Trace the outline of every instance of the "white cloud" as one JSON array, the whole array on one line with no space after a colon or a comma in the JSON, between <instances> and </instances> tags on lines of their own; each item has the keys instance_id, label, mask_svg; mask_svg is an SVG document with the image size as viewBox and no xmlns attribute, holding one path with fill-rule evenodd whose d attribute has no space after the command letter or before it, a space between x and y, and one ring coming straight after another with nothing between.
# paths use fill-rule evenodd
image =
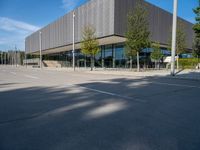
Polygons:
<instances>
[{"instance_id":1,"label":"white cloud","mask_svg":"<svg viewBox=\"0 0 200 150\"><path fill-rule=\"evenodd\" d=\"M68 11L70 11L74 9L78 6L87 1L89 0L62 0L62 8L63 8Z\"/></svg>"},{"instance_id":2,"label":"white cloud","mask_svg":"<svg viewBox=\"0 0 200 150\"><path fill-rule=\"evenodd\" d=\"M16 31L21 30L31 32L33 32L39 29L39 27L35 26L32 25L27 23L11 19L3 17L0 17L0 29L8 31Z\"/></svg>"},{"instance_id":3,"label":"white cloud","mask_svg":"<svg viewBox=\"0 0 200 150\"><path fill-rule=\"evenodd\" d=\"M77 3L81 0L62 0L62 5L63 3L62 8L66 9L64 10L69 10L69 11L74 9L77 5Z\"/></svg>"},{"instance_id":4,"label":"white cloud","mask_svg":"<svg viewBox=\"0 0 200 150\"><path fill-rule=\"evenodd\" d=\"M9 49L15 46L12 45L18 45L16 46L20 49L24 49L24 43L25 37L34 32L40 29L41 28L21 21L15 20L8 18L4 17L0 17L0 49Z\"/></svg>"}]
</instances>

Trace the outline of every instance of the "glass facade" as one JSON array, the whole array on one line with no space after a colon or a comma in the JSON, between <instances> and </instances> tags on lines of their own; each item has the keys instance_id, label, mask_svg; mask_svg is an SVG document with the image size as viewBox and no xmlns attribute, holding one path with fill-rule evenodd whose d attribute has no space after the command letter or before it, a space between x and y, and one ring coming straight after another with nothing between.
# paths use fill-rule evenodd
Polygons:
<instances>
[{"instance_id":1,"label":"glass facade","mask_svg":"<svg viewBox=\"0 0 200 150\"><path fill-rule=\"evenodd\" d=\"M100 46L100 50L98 54L95 57L95 67L98 68L129 68L130 66L130 61L125 54L125 47L123 43L121 44L116 44L106 45ZM63 68L64 67L72 67L72 62L73 58L72 51L65 51L67 52L55 53L57 54L44 55L43 58L45 60L56 60L61 62ZM86 56L87 55L82 54L80 49L76 50L75 51L75 63L76 67L90 67L90 57ZM154 63L151 62L150 55L152 51L151 47L146 49L144 49L140 54L140 61L141 67L153 67ZM161 49L163 54L167 56L167 55L171 55L169 51L165 49ZM136 67L136 58L133 58L132 65L134 67Z\"/></svg>"},{"instance_id":2,"label":"glass facade","mask_svg":"<svg viewBox=\"0 0 200 150\"><path fill-rule=\"evenodd\" d=\"M116 45L115 48L115 67L118 68L126 68L127 56L126 58L125 52L124 45Z\"/></svg>"}]
</instances>

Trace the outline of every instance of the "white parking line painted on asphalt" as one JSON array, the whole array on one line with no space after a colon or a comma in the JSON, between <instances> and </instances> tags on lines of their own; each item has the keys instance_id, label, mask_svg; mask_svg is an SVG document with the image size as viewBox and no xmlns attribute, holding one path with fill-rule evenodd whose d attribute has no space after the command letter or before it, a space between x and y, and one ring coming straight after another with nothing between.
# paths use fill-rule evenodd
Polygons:
<instances>
[{"instance_id":1,"label":"white parking line painted on asphalt","mask_svg":"<svg viewBox=\"0 0 200 150\"><path fill-rule=\"evenodd\" d=\"M11 74L16 75L18 73L13 72L10 72Z\"/></svg>"},{"instance_id":2,"label":"white parking line painted on asphalt","mask_svg":"<svg viewBox=\"0 0 200 150\"><path fill-rule=\"evenodd\" d=\"M150 82L153 84L165 85L170 86L184 87L191 88L200 88L199 86L183 85L184 84L174 84L161 82Z\"/></svg>"},{"instance_id":3,"label":"white parking line painted on asphalt","mask_svg":"<svg viewBox=\"0 0 200 150\"><path fill-rule=\"evenodd\" d=\"M78 85L68 84L67 88L68 87L70 86L71 87L77 87L85 89L91 91L96 92L102 94L113 96L125 99L130 100L136 101L139 102L145 103L148 101L140 99L126 96L117 94L118 93L115 93L104 91L92 88L90 88Z\"/></svg>"},{"instance_id":4,"label":"white parking line painted on asphalt","mask_svg":"<svg viewBox=\"0 0 200 150\"><path fill-rule=\"evenodd\" d=\"M40 79L38 77L29 75L24 75L25 77L33 79Z\"/></svg>"}]
</instances>

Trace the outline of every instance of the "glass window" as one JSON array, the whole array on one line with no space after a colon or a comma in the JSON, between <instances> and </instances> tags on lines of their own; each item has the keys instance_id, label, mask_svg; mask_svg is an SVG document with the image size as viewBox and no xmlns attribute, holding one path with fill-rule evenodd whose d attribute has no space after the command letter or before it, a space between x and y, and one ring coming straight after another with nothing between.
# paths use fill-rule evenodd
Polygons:
<instances>
[{"instance_id":1,"label":"glass window","mask_svg":"<svg viewBox=\"0 0 200 150\"><path fill-rule=\"evenodd\" d=\"M118 60L125 59L125 57L124 46L120 45L122 46L116 46L115 49L115 59Z\"/></svg>"},{"instance_id":2,"label":"glass window","mask_svg":"<svg viewBox=\"0 0 200 150\"><path fill-rule=\"evenodd\" d=\"M112 51L112 45L107 45L109 46L105 46L105 58L110 57L112 57L113 56Z\"/></svg>"},{"instance_id":3,"label":"glass window","mask_svg":"<svg viewBox=\"0 0 200 150\"><path fill-rule=\"evenodd\" d=\"M125 59L127 59L125 53L125 49L124 45L115 45L115 67L118 68L125 68L126 66L126 64L127 60Z\"/></svg>"},{"instance_id":4,"label":"glass window","mask_svg":"<svg viewBox=\"0 0 200 150\"><path fill-rule=\"evenodd\" d=\"M104 66L108 68L112 68L113 66L113 46L112 45L109 45L105 46L105 50L104 53L105 51L104 57L105 55L104 60Z\"/></svg>"}]
</instances>

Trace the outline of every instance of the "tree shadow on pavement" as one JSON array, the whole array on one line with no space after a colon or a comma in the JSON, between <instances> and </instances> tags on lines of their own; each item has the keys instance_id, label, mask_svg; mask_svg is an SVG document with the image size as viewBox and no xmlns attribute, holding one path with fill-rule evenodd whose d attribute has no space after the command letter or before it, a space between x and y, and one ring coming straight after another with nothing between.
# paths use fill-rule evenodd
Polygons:
<instances>
[{"instance_id":1,"label":"tree shadow on pavement","mask_svg":"<svg viewBox=\"0 0 200 150\"><path fill-rule=\"evenodd\" d=\"M194 79L192 80L200 80L200 70L192 70L188 71L182 70L176 73L176 75L177 78Z\"/></svg>"},{"instance_id":2,"label":"tree shadow on pavement","mask_svg":"<svg viewBox=\"0 0 200 150\"><path fill-rule=\"evenodd\" d=\"M68 85L61 87L34 87L18 89L8 91L0 92L0 150L44 150L103 150L199 150L200 146L200 103L198 95L199 89L181 86L173 86L161 84L162 78L158 77L152 78L145 77L136 79L120 78L95 82L95 81L82 84L72 85ZM168 83L173 83L174 79L166 79ZM175 81L177 83L182 81Z\"/></svg>"}]
</instances>

